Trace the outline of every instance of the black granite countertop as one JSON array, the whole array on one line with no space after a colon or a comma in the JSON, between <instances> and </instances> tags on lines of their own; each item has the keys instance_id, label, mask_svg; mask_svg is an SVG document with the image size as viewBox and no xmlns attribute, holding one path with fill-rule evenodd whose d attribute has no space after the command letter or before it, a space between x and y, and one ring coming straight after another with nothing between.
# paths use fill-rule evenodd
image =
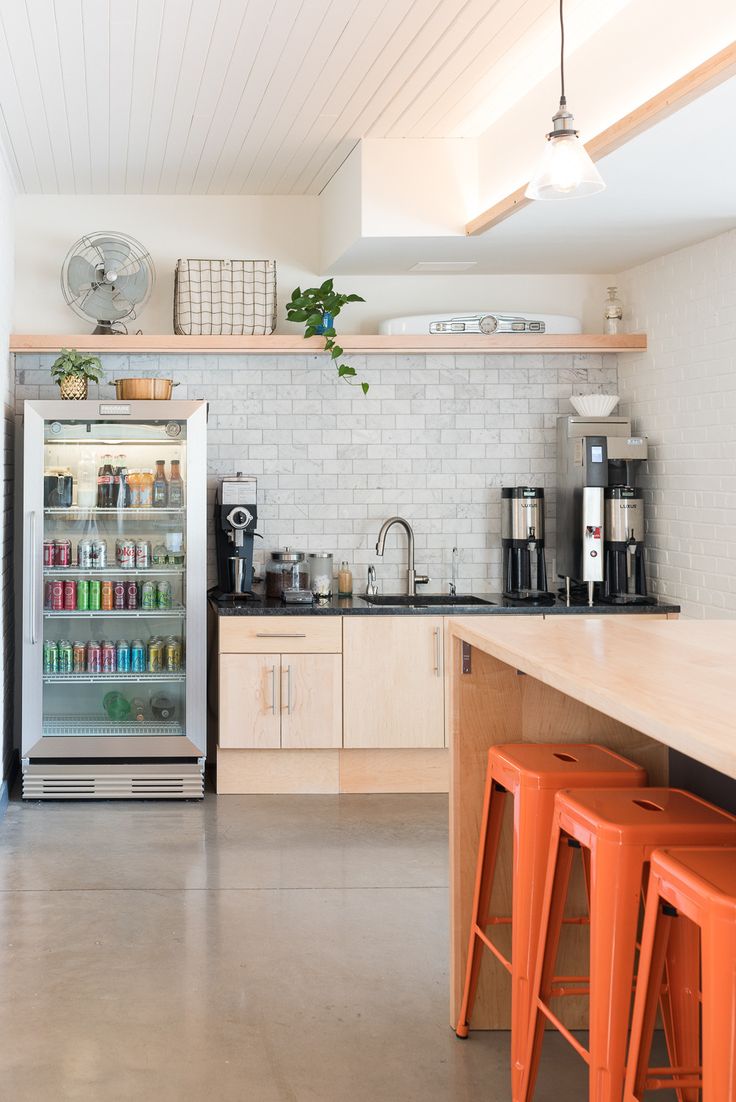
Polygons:
<instances>
[{"instance_id":1,"label":"black granite countertop","mask_svg":"<svg viewBox=\"0 0 736 1102\"><path fill-rule=\"evenodd\" d=\"M609 605L596 602L592 608L583 604L566 605L564 600L558 599L552 605L534 605L509 602L497 593L477 594L485 603L464 605L461 598L456 598L454 603L433 604L428 606L416 605L374 605L356 595L351 598L334 598L309 605L285 605L280 600L267 598L259 593L253 599L220 603L210 597L211 604L218 616L270 615L308 615L312 616L339 615L439 615L443 616L488 615L584 615L592 613L596 615L638 615L676 613L680 611L679 605L662 602L650 605Z\"/></svg>"}]
</instances>

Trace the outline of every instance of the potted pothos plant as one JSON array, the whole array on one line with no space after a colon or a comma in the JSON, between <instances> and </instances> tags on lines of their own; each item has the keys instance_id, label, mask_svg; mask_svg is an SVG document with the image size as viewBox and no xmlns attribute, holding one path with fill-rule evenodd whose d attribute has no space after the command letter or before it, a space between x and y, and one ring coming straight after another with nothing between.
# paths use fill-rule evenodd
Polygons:
<instances>
[{"instance_id":1,"label":"potted pothos plant","mask_svg":"<svg viewBox=\"0 0 736 1102\"><path fill-rule=\"evenodd\" d=\"M291 299L287 305L287 320L305 324L304 339L317 335L324 336L324 350L329 353L336 367L338 377L352 385L360 385L363 394L367 394L370 385L364 381L358 383L356 370L346 362L341 362L344 352L336 340L335 318L339 315L343 307L349 303L366 301L357 294L344 294L335 291L331 277L320 286L303 290L298 287L293 291Z\"/></svg>"},{"instance_id":2,"label":"potted pothos plant","mask_svg":"<svg viewBox=\"0 0 736 1102\"><path fill-rule=\"evenodd\" d=\"M61 399L68 400L81 400L87 398L89 380L99 383L103 375L103 369L99 357L92 355L84 355L73 349L62 349L60 354L51 367L51 376L59 385Z\"/></svg>"}]
</instances>

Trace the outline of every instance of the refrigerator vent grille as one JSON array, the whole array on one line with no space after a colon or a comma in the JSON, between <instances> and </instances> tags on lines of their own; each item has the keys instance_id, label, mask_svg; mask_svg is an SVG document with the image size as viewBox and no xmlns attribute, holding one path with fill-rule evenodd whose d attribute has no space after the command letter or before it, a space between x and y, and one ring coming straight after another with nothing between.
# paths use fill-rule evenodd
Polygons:
<instances>
[{"instance_id":1,"label":"refrigerator vent grille","mask_svg":"<svg viewBox=\"0 0 736 1102\"><path fill-rule=\"evenodd\" d=\"M139 769L129 766L53 766L31 765L23 775L23 799L123 799L202 798L204 794L204 776L198 765L176 765L146 766Z\"/></svg>"},{"instance_id":2,"label":"refrigerator vent grille","mask_svg":"<svg viewBox=\"0 0 736 1102\"><path fill-rule=\"evenodd\" d=\"M84 715L68 715L63 717L59 716L45 716L43 723L43 735L53 737L84 736L88 737L103 736L118 736L145 735L180 737L185 734L184 726L175 722L149 720L141 724L120 722L103 718L94 718Z\"/></svg>"}]
</instances>

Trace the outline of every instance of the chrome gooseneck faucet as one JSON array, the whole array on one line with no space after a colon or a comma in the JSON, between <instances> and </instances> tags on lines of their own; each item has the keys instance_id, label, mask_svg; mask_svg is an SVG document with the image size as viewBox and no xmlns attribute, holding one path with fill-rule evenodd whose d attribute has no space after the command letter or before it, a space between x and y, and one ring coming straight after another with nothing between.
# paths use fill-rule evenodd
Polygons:
<instances>
[{"instance_id":1,"label":"chrome gooseneck faucet","mask_svg":"<svg viewBox=\"0 0 736 1102\"><path fill-rule=\"evenodd\" d=\"M384 552L386 535L392 526L397 524L403 527L407 535L408 545L407 586L407 595L411 597L416 596L416 584L428 584L430 578L425 575L418 575L415 570L414 539L414 533L409 523L402 517L395 516L385 521L381 528L376 545L376 552L379 556L383 556Z\"/></svg>"}]
</instances>

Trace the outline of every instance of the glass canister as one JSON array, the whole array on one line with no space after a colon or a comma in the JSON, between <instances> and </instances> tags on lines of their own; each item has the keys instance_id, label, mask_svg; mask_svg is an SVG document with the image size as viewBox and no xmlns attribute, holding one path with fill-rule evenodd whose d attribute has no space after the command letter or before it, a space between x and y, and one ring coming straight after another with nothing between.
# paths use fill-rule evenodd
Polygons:
<instances>
[{"instance_id":1,"label":"glass canister","mask_svg":"<svg viewBox=\"0 0 736 1102\"><path fill-rule=\"evenodd\" d=\"M272 552L266 567L266 597L280 599L284 589L308 589L310 584L308 568L305 562L305 554L287 547L282 550Z\"/></svg>"},{"instance_id":2,"label":"glass canister","mask_svg":"<svg viewBox=\"0 0 736 1102\"><path fill-rule=\"evenodd\" d=\"M333 577L333 555L329 552L315 552L308 555L310 585L315 599L328 599L332 597Z\"/></svg>"}]
</instances>

